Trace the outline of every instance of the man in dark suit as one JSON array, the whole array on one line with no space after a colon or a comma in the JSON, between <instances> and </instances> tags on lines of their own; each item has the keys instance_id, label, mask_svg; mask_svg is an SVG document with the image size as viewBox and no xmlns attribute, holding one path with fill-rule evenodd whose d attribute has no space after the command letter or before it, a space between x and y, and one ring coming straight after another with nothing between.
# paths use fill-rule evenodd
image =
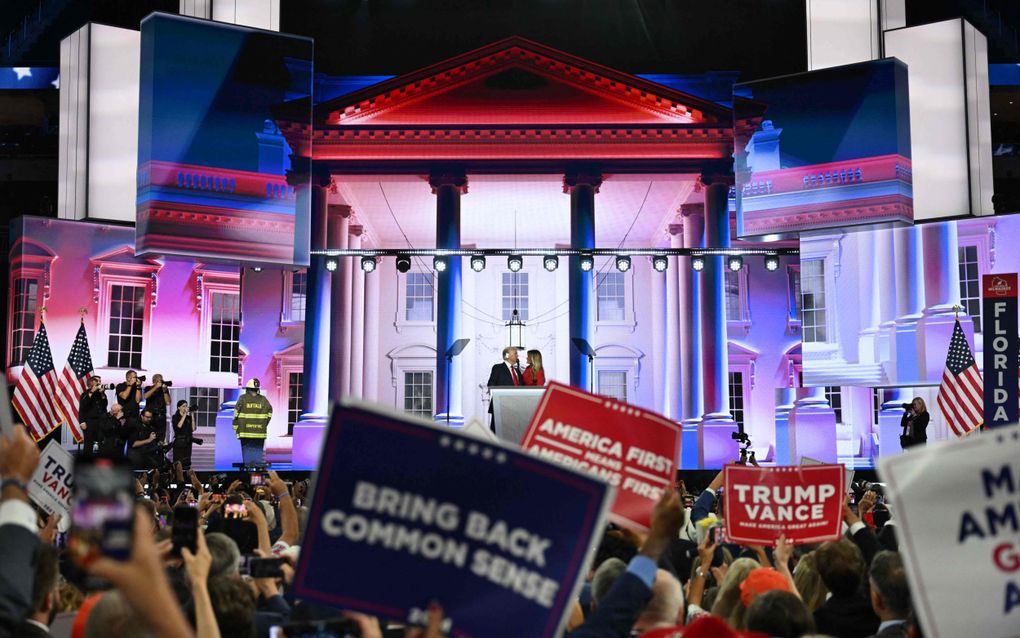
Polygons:
<instances>
[{"instance_id":1,"label":"man in dark suit","mask_svg":"<svg viewBox=\"0 0 1020 638\"><path fill-rule=\"evenodd\" d=\"M522 386L521 371L518 364L518 352L516 347L505 347L502 352L503 362L493 365L487 384L487 388ZM490 417L490 429L495 433L495 424L492 416L494 411L492 402L490 399L488 410Z\"/></svg>"},{"instance_id":2,"label":"man in dark suit","mask_svg":"<svg viewBox=\"0 0 1020 638\"><path fill-rule=\"evenodd\" d=\"M101 386L102 379L97 374L89 378L88 387L81 395L79 401L79 421L82 426L84 442L83 455L90 458L94 453L94 447L98 444L100 424L107 413L108 400L105 391Z\"/></svg>"},{"instance_id":3,"label":"man in dark suit","mask_svg":"<svg viewBox=\"0 0 1020 638\"><path fill-rule=\"evenodd\" d=\"M50 627L57 609L58 593L59 558L54 546L42 545L36 555L35 578L32 588L32 602L33 608L30 616L26 618L18 629L17 635L27 638L46 638L51 636Z\"/></svg>"},{"instance_id":4,"label":"man in dark suit","mask_svg":"<svg viewBox=\"0 0 1020 638\"><path fill-rule=\"evenodd\" d=\"M872 635L878 630L879 620L872 610L865 583L866 565L866 555L856 543L844 538L838 541L825 543L814 552L817 570L823 582L832 594L813 614L818 633L831 635L837 638L862 638ZM863 535L869 535L868 539L877 547L877 541L868 529ZM854 529L853 534L861 533Z\"/></svg>"},{"instance_id":5,"label":"man in dark suit","mask_svg":"<svg viewBox=\"0 0 1020 638\"><path fill-rule=\"evenodd\" d=\"M909 586L901 556L897 552L881 551L874 558L869 571L871 604L875 613L881 621L877 632L871 638L905 638L907 634L905 624L910 613L911 601Z\"/></svg>"}]
</instances>

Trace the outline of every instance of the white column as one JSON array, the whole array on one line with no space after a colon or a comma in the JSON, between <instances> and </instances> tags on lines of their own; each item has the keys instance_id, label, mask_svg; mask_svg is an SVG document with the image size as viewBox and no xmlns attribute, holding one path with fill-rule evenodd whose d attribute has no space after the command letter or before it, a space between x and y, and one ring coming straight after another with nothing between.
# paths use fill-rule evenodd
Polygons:
<instances>
[{"instance_id":1,"label":"white column","mask_svg":"<svg viewBox=\"0 0 1020 638\"><path fill-rule=\"evenodd\" d=\"M350 395L362 398L364 385L364 369L365 307L365 281L366 273L361 269L360 258L352 257L352 276L353 274L351 325L351 346ZM360 249L362 245L363 226L353 224L350 228L350 244L352 249Z\"/></svg>"},{"instance_id":2,"label":"white column","mask_svg":"<svg viewBox=\"0 0 1020 638\"><path fill-rule=\"evenodd\" d=\"M680 364L680 327L679 266L677 257L671 255L666 281L665 362L665 415L676 421L680 421L682 417L680 408L682 376ZM671 224L668 229L671 248L681 248L683 243L683 226L676 224Z\"/></svg>"},{"instance_id":3,"label":"white column","mask_svg":"<svg viewBox=\"0 0 1020 638\"><path fill-rule=\"evenodd\" d=\"M824 386L797 389L797 398L793 409L789 414L789 436L791 460L799 462L801 457L807 457L829 463L837 463L836 426L836 417L824 394Z\"/></svg>"},{"instance_id":4,"label":"white column","mask_svg":"<svg viewBox=\"0 0 1020 638\"><path fill-rule=\"evenodd\" d=\"M339 370L340 384L339 388L341 395L349 395L351 391L352 345L353 292L354 280L354 268L360 269L360 263L356 264L353 257L344 257L340 260L340 303L342 319L340 325L342 329L340 343L340 363ZM354 248L354 237L350 235L350 225L348 219L348 232L345 238L346 247ZM360 235L357 240L357 246L360 247Z\"/></svg>"},{"instance_id":5,"label":"white column","mask_svg":"<svg viewBox=\"0 0 1020 638\"><path fill-rule=\"evenodd\" d=\"M859 304L862 328L859 334L858 347L858 362L863 363L876 363L878 333L881 320L880 305L877 300L882 277L887 277L889 272L883 272L877 266L877 237L861 234L856 237L858 251L858 262L861 266L858 270L860 299L875 300L872 302Z\"/></svg>"},{"instance_id":6,"label":"white column","mask_svg":"<svg viewBox=\"0 0 1020 638\"><path fill-rule=\"evenodd\" d=\"M367 275L365 285L364 320L363 397L368 400L380 402L381 398L378 393L379 361L379 320L380 279L383 275L379 270L381 263L377 263L377 271Z\"/></svg>"},{"instance_id":7,"label":"white column","mask_svg":"<svg viewBox=\"0 0 1020 638\"><path fill-rule=\"evenodd\" d=\"M653 409L666 416L676 419L677 417L669 413L667 366L665 358L667 324L669 323L666 296L667 279L675 273L669 272L657 272L653 267L649 273L651 286L650 295L652 342L652 361Z\"/></svg>"},{"instance_id":8,"label":"white column","mask_svg":"<svg viewBox=\"0 0 1020 638\"><path fill-rule=\"evenodd\" d=\"M690 257L677 257L675 272L678 283L678 331L680 347L680 374L681 394L680 405L682 425L682 457L681 468L686 469L697 469L699 465L698 429L703 411L701 368L700 277L692 270ZM704 218L704 206L700 204L686 204L681 207L681 217L683 221L683 247L690 248L703 246Z\"/></svg>"},{"instance_id":9,"label":"white column","mask_svg":"<svg viewBox=\"0 0 1020 638\"><path fill-rule=\"evenodd\" d=\"M894 274L896 285L896 315L894 342L890 360L892 372L892 381L897 385L917 384L922 381L918 349L918 324L924 304L923 262L921 253L920 228L915 226L893 229L895 264Z\"/></svg>"},{"instance_id":10,"label":"white column","mask_svg":"<svg viewBox=\"0 0 1020 638\"><path fill-rule=\"evenodd\" d=\"M895 330L896 308L896 286L894 249L892 229L882 229L875 232L875 259L873 271L878 278L877 299L877 304L879 311L879 329L875 346L876 350L875 357L876 361L885 362L891 361L891 346Z\"/></svg>"},{"instance_id":11,"label":"white column","mask_svg":"<svg viewBox=\"0 0 1020 638\"><path fill-rule=\"evenodd\" d=\"M955 222L924 225L922 232L925 296L926 304L918 327L920 370L923 379L930 383L937 383L941 378L945 365L945 360L955 323L956 308L960 305L959 256L957 227ZM973 322L969 316L960 316L961 329L971 338L973 334Z\"/></svg>"},{"instance_id":12,"label":"white column","mask_svg":"<svg viewBox=\"0 0 1020 638\"><path fill-rule=\"evenodd\" d=\"M347 258L338 258L338 271L333 272L330 278L331 283L329 333L329 401L335 402L348 392L345 385L344 364L344 353L349 353L349 343L344 342L344 335L350 335L350 321L349 306L345 306L345 301L349 301L349 288L344 288L344 272L349 269ZM349 220L352 209L347 205L328 205L328 238L327 247L345 249L349 247ZM306 341L305 346L306 353L317 344L311 344Z\"/></svg>"}]
</instances>

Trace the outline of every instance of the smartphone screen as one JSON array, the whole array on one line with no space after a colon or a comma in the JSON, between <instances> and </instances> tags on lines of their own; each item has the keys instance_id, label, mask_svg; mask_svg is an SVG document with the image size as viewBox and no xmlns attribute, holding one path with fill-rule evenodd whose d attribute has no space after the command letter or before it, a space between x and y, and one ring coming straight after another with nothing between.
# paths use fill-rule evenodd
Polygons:
<instances>
[{"instance_id":1,"label":"smartphone screen","mask_svg":"<svg viewBox=\"0 0 1020 638\"><path fill-rule=\"evenodd\" d=\"M255 472L250 475L250 485L254 487L261 486L265 485L267 481L267 476L264 474Z\"/></svg>"},{"instance_id":2,"label":"smartphone screen","mask_svg":"<svg viewBox=\"0 0 1020 638\"><path fill-rule=\"evenodd\" d=\"M247 511L244 503L234 504L229 503L225 505L225 513L228 518L243 518L247 516Z\"/></svg>"},{"instance_id":3,"label":"smartphone screen","mask_svg":"<svg viewBox=\"0 0 1020 638\"><path fill-rule=\"evenodd\" d=\"M104 459L98 459L93 462L75 462L74 498L68 544L71 555L79 565L86 566L101 555L120 560L126 560L131 553L134 516L134 477L129 467L118 465Z\"/></svg>"},{"instance_id":4,"label":"smartphone screen","mask_svg":"<svg viewBox=\"0 0 1020 638\"><path fill-rule=\"evenodd\" d=\"M180 555L182 548L186 547L193 553L197 552L198 511L194 508L189 506L179 506L174 509L174 522L172 528L172 551L174 555Z\"/></svg>"},{"instance_id":5,"label":"smartphone screen","mask_svg":"<svg viewBox=\"0 0 1020 638\"><path fill-rule=\"evenodd\" d=\"M724 541L724 527L718 526L713 528L713 544L718 545Z\"/></svg>"},{"instance_id":6,"label":"smartphone screen","mask_svg":"<svg viewBox=\"0 0 1020 638\"><path fill-rule=\"evenodd\" d=\"M263 558L253 557L248 562L248 574L253 578L283 578L282 566L284 559L280 558Z\"/></svg>"}]
</instances>

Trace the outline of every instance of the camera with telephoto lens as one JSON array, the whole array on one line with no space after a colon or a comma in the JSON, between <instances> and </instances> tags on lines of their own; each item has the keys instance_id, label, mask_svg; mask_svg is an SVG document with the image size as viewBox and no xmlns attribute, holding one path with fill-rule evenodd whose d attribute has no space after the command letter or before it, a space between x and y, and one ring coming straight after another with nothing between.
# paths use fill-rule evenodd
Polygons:
<instances>
[{"instance_id":1,"label":"camera with telephoto lens","mask_svg":"<svg viewBox=\"0 0 1020 638\"><path fill-rule=\"evenodd\" d=\"M752 444L749 435L742 430L731 434L731 438L739 443L741 447L739 453L740 451L739 463L744 464L749 461L754 465L756 462L754 450L750 450Z\"/></svg>"},{"instance_id":2,"label":"camera with telephoto lens","mask_svg":"<svg viewBox=\"0 0 1020 638\"><path fill-rule=\"evenodd\" d=\"M169 380L165 380L162 382L163 386L170 387L174 386L173 385L173 382Z\"/></svg>"},{"instance_id":3,"label":"camera with telephoto lens","mask_svg":"<svg viewBox=\"0 0 1020 638\"><path fill-rule=\"evenodd\" d=\"M900 405L903 409L908 411L912 409L912 404L910 403L904 403Z\"/></svg>"},{"instance_id":4,"label":"camera with telephoto lens","mask_svg":"<svg viewBox=\"0 0 1020 638\"><path fill-rule=\"evenodd\" d=\"M147 376L145 375L137 375L137 381L141 382L145 382L147 380Z\"/></svg>"},{"instance_id":5,"label":"camera with telephoto lens","mask_svg":"<svg viewBox=\"0 0 1020 638\"><path fill-rule=\"evenodd\" d=\"M116 388L116 384L115 384L109 383L111 384L100 384L98 387L99 390L115 390Z\"/></svg>"}]
</instances>

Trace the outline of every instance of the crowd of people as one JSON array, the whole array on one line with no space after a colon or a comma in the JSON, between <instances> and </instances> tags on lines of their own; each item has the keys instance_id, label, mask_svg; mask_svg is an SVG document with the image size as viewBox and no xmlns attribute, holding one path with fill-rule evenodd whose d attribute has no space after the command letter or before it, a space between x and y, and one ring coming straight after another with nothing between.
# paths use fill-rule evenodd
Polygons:
<instances>
[{"instance_id":1,"label":"crowd of people","mask_svg":"<svg viewBox=\"0 0 1020 638\"><path fill-rule=\"evenodd\" d=\"M430 607L428 627L408 628L388 619L316 607L288 597L307 516L308 480L287 483L273 471L246 476L208 475L203 478L176 462L168 475L157 472L135 473L132 548L120 559L82 549L73 536L59 533L57 516L44 517L28 500L26 488L39 461L39 451L23 429L0 440L0 474L4 478L0 508L0 636L48 636L55 618L63 619L63 635L91 637L266 636L415 636L439 638L443 621L441 599ZM722 472L696 497L687 494L682 483L656 503L648 535L610 526L601 540L580 596L573 603L567 638L743 636L797 637L817 634L844 638L920 636L906 575L898 550L894 520L880 493L858 486L860 504L844 506L845 535L840 541L794 546L781 537L774 547L732 545L713 533L723 519ZM188 525L181 508L193 510L197 529L193 547L175 547L175 525ZM255 569L256 564L276 566L273 572Z\"/></svg>"}]
</instances>

